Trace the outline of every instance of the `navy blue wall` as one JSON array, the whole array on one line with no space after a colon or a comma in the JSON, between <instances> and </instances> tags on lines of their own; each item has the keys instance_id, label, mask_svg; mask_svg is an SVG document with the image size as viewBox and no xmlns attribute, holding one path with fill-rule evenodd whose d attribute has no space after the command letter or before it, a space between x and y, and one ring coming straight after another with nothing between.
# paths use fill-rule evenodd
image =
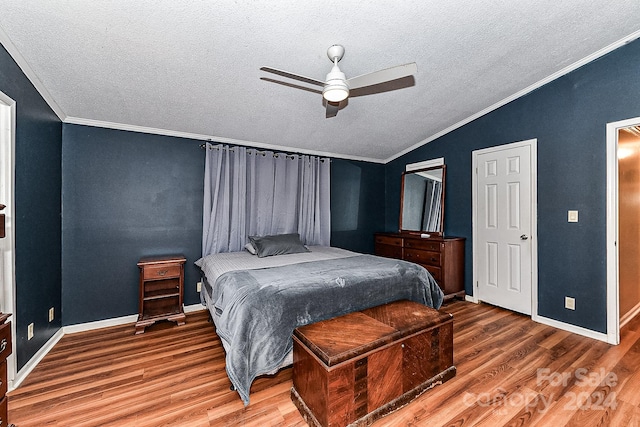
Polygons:
<instances>
[{"instance_id":1,"label":"navy blue wall","mask_svg":"<svg viewBox=\"0 0 640 427\"><path fill-rule=\"evenodd\" d=\"M447 167L445 218L445 234L467 237L465 292L473 294L471 257L472 217L472 150L535 138L538 143L538 315L605 333L606 331L606 123L640 116L640 41L635 41L563 77L393 161L386 165L386 230L396 230L399 207L400 175L406 163L444 156ZM567 223L567 213L570 209L580 211L580 223ZM576 311L564 309L564 296L576 297Z\"/></svg>"},{"instance_id":2,"label":"navy blue wall","mask_svg":"<svg viewBox=\"0 0 640 427\"><path fill-rule=\"evenodd\" d=\"M186 255L184 300L187 305L200 302L195 286L200 277L193 263L201 253L204 153L199 147L201 141L69 124L63 124L63 285L62 300L64 325L94 321L138 313L138 260L145 256L179 253Z\"/></svg>"},{"instance_id":3,"label":"navy blue wall","mask_svg":"<svg viewBox=\"0 0 640 427\"><path fill-rule=\"evenodd\" d=\"M331 218L332 222L331 245L363 253L374 253L374 242L373 233L383 230L384 226L383 192L385 183L384 165L357 161L333 159L331 169Z\"/></svg>"},{"instance_id":4,"label":"navy blue wall","mask_svg":"<svg viewBox=\"0 0 640 427\"><path fill-rule=\"evenodd\" d=\"M61 326L61 147L62 129L61 122L3 47L0 47L0 90L16 102L15 181L15 245L16 312L11 320L16 323L17 339L15 346L18 368L22 367L46 342ZM27 341L27 326L34 322L34 338ZM56 317L52 323L48 321L49 307L54 307Z\"/></svg>"},{"instance_id":5,"label":"navy blue wall","mask_svg":"<svg viewBox=\"0 0 640 427\"><path fill-rule=\"evenodd\" d=\"M192 263L200 255L203 157L198 141L66 124L60 122L4 49L0 49L0 89L17 102L16 163L16 321L18 334L17 351L19 368L61 327L60 317L66 325L137 313L138 257L160 253L183 252L187 257L185 304L198 303L195 284L199 277ZM466 266L466 291L471 294L471 151L530 138L538 138L538 178L539 315L602 332L606 330L605 297L605 127L607 122L640 116L640 41L636 41L475 121L385 165L333 159L332 168L332 245L369 253L373 250L373 232L383 229L390 231L397 229L400 175L406 163L444 156L447 164L446 234L467 237ZM568 225L565 212L570 209L580 210L580 223ZM564 295L576 296L576 311L564 310ZM53 323L46 322L49 306L61 314ZM26 342L27 324L35 323L35 339ZM61 196L64 203L64 213L61 225Z\"/></svg>"},{"instance_id":6,"label":"navy blue wall","mask_svg":"<svg viewBox=\"0 0 640 427\"><path fill-rule=\"evenodd\" d=\"M195 284L199 279L199 272L193 264L201 255L204 153L199 147L201 141L69 124L63 124L63 131L63 284L62 301L64 326L134 314L138 312L138 259L144 256L182 252L187 258L185 273L185 305L200 303ZM382 199L377 191L384 186L384 166L369 163L334 160L331 167L332 217L338 213L357 214L355 227L332 232L332 243L343 248L368 252L373 252L373 233L384 226L383 211L376 206Z\"/></svg>"}]
</instances>

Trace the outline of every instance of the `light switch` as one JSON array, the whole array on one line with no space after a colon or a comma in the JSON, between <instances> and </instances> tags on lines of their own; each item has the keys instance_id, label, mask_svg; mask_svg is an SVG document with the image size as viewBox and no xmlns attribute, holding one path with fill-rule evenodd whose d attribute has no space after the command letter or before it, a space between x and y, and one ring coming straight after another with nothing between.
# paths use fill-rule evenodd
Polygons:
<instances>
[{"instance_id":1,"label":"light switch","mask_svg":"<svg viewBox=\"0 0 640 427\"><path fill-rule=\"evenodd\" d=\"M578 211L576 210L569 210L568 213L568 222L578 222Z\"/></svg>"}]
</instances>

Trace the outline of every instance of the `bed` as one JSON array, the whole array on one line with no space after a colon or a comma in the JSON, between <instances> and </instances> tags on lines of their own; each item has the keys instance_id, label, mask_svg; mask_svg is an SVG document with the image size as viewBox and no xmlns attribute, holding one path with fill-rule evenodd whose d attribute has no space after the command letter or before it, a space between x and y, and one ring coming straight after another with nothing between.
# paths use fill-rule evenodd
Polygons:
<instances>
[{"instance_id":1,"label":"bed","mask_svg":"<svg viewBox=\"0 0 640 427\"><path fill-rule=\"evenodd\" d=\"M279 369L292 363L292 333L296 327L405 298L438 309L444 296L433 277L421 266L405 261L361 254L333 247L310 246L302 252L260 257L245 251L207 255L196 262L204 274L201 302L209 311L225 350L227 375L245 405L249 405L249 390L254 379L260 375L273 374Z\"/></svg>"}]
</instances>

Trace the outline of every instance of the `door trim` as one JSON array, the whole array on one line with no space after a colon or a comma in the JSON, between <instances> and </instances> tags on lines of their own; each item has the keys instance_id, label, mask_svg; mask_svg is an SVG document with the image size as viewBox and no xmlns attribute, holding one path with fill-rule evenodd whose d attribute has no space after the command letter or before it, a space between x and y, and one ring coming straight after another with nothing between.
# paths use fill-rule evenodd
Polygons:
<instances>
[{"instance_id":1,"label":"door trim","mask_svg":"<svg viewBox=\"0 0 640 427\"><path fill-rule=\"evenodd\" d=\"M12 342L17 343L16 331L15 272L15 225L16 221L15 212L15 140L16 118L16 102L0 91L0 147L3 151L1 159L5 159L0 166L1 179L5 182L4 191L0 191L0 200L8 206L4 211L6 218L6 239L8 239L8 251L4 254L5 258L2 262L9 265L9 272L5 268L2 284L3 305L0 309L12 313L11 325ZM17 352L14 345L14 349L7 359L7 378L9 391L11 390L17 373Z\"/></svg>"},{"instance_id":2,"label":"door trim","mask_svg":"<svg viewBox=\"0 0 640 427\"><path fill-rule=\"evenodd\" d=\"M640 117L615 122L607 123L606 129L606 252L607 278L606 282L607 308L607 342L615 345L619 344L620 340L619 295L619 274L618 270L619 256L617 244L619 231L618 226L618 176L617 135L620 128L640 124Z\"/></svg>"},{"instance_id":3,"label":"door trim","mask_svg":"<svg viewBox=\"0 0 640 427\"><path fill-rule=\"evenodd\" d=\"M531 299L532 303L531 312L531 318L537 321L538 281L538 257L537 234L537 139L531 139L472 151L472 229L473 279L473 296L467 299L472 301L478 304L478 274L477 270L478 262L477 233L477 217L478 195L477 186L478 156L480 155L512 148L516 148L529 145L531 154L530 174L531 190L531 222L530 226L531 234Z\"/></svg>"}]
</instances>

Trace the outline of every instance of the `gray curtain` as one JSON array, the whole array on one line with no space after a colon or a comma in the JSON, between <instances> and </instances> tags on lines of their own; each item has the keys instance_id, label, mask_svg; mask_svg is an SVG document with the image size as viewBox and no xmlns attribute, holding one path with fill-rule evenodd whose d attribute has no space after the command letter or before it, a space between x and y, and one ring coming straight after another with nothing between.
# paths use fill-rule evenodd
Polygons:
<instances>
[{"instance_id":1,"label":"gray curtain","mask_svg":"<svg viewBox=\"0 0 640 427\"><path fill-rule=\"evenodd\" d=\"M203 220L202 255L242 250L250 235L265 235L298 232L304 244L329 246L330 240L330 161L313 156L293 155L248 149L244 147L231 147L206 143Z\"/></svg>"}]
</instances>

